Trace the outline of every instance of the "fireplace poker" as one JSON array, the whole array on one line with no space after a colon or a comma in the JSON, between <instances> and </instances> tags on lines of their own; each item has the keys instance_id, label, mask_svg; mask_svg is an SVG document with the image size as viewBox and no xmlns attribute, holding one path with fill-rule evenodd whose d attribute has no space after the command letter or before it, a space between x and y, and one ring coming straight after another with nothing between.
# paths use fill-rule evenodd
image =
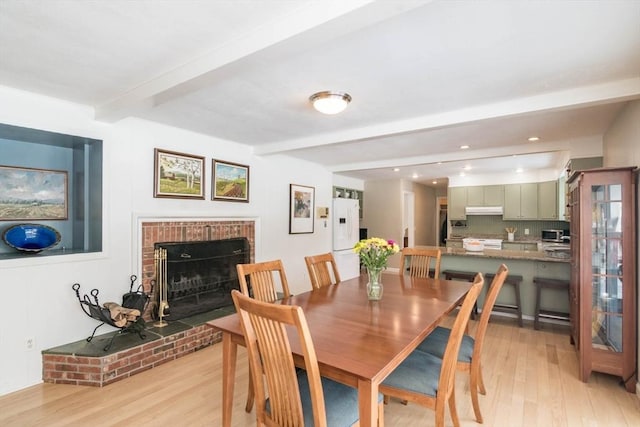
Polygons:
<instances>
[{"instance_id":1,"label":"fireplace poker","mask_svg":"<svg viewBox=\"0 0 640 427\"><path fill-rule=\"evenodd\" d=\"M160 320L153 325L157 327L163 327L169 325L164 319L169 313L167 282L167 251L163 248L154 250L154 260L156 264L156 273L158 285L159 299L158 316Z\"/></svg>"}]
</instances>

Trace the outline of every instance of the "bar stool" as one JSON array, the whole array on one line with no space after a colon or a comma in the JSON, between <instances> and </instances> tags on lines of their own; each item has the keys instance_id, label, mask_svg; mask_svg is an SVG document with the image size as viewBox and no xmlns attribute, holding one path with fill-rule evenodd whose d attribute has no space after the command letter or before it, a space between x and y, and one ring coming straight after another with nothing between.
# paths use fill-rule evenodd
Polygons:
<instances>
[{"instance_id":1,"label":"bar stool","mask_svg":"<svg viewBox=\"0 0 640 427\"><path fill-rule=\"evenodd\" d=\"M493 307L493 311L515 313L517 317L519 326L523 327L522 313L520 291L520 285L523 279L523 276L509 273L503 285L509 285L513 286L515 295L515 300L513 304L501 303L496 302ZM490 283L496 273L487 273L485 276L485 280Z\"/></svg>"},{"instance_id":2,"label":"bar stool","mask_svg":"<svg viewBox=\"0 0 640 427\"><path fill-rule=\"evenodd\" d=\"M541 297L543 289L548 289L566 291L568 297L569 285L569 281L565 280L539 277L534 277L533 282L536 287L536 302L534 322L534 329L539 330L540 328L540 317L559 320L570 320L569 313L559 311L555 310L545 309L541 307Z\"/></svg>"},{"instance_id":3,"label":"bar stool","mask_svg":"<svg viewBox=\"0 0 640 427\"><path fill-rule=\"evenodd\" d=\"M446 270L441 272L445 279L446 280L459 280L471 282L474 282L474 279L477 272L471 272L455 270ZM477 301L474 305L471 316L471 318L475 320L476 316L478 313ZM485 282L489 282L489 279L485 278Z\"/></svg>"}]
</instances>

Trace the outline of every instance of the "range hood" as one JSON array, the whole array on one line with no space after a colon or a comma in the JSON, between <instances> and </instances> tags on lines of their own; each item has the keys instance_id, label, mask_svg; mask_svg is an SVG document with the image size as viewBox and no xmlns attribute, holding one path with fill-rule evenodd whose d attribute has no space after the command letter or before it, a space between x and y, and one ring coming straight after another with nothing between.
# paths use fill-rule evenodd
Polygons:
<instances>
[{"instance_id":1,"label":"range hood","mask_svg":"<svg viewBox=\"0 0 640 427\"><path fill-rule=\"evenodd\" d=\"M481 206L475 207L471 206L467 206L465 209L465 215L498 215L503 216L503 206Z\"/></svg>"}]
</instances>

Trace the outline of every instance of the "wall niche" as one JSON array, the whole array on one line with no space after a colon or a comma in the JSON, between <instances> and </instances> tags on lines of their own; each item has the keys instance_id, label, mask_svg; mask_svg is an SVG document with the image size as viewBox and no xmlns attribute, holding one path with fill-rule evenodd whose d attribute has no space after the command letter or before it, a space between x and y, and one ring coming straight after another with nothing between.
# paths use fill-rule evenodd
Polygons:
<instances>
[{"instance_id":1,"label":"wall niche","mask_svg":"<svg viewBox=\"0 0 640 427\"><path fill-rule=\"evenodd\" d=\"M15 194L10 194L6 184L0 190L0 236L9 228L17 224L31 223L47 225L57 230L61 236L60 242L52 248L36 253L19 251L0 239L0 260L27 257L38 257L102 251L102 203L103 197L102 172L103 156L101 140L10 125L0 123L0 165L4 167L58 171L66 172L67 183L66 194L66 219L40 219L16 218L11 215L3 214L2 209L17 201Z\"/></svg>"}]
</instances>

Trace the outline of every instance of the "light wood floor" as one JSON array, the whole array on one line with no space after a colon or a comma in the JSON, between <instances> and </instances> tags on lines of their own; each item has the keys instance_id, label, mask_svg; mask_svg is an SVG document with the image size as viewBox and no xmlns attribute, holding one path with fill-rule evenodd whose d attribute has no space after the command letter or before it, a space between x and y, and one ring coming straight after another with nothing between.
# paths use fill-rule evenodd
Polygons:
<instances>
[{"instance_id":1,"label":"light wood floor","mask_svg":"<svg viewBox=\"0 0 640 427\"><path fill-rule=\"evenodd\" d=\"M485 343L484 366L487 395L479 398L487 427L543 426L601 426L605 427L640 426L640 402L637 396L626 392L614 377L594 373L588 385L577 380L577 359L569 341L567 327L546 325L542 331L534 331L530 323L519 329L513 320L493 316ZM103 388L43 384L0 397L0 426L219 426L221 422L221 343ZM406 406L392 400L385 408L386 426L433 426L434 412L413 404ZM256 425L253 416L244 412L248 373L244 350L240 350L233 418L233 427ZM457 403L462 426L479 426L474 420L468 389L468 377L462 374L457 377ZM448 417L446 425L453 425Z\"/></svg>"}]
</instances>

